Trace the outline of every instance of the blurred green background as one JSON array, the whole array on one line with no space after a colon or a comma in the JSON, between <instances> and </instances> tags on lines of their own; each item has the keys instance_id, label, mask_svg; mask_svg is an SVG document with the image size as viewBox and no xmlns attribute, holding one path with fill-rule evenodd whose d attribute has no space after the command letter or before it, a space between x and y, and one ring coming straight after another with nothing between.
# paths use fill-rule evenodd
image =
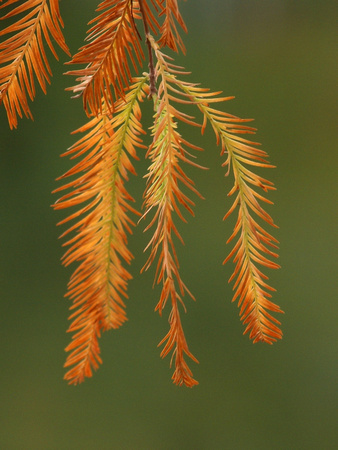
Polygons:
<instances>
[{"instance_id":1,"label":"blurred green background","mask_svg":"<svg viewBox=\"0 0 338 450\"><path fill-rule=\"evenodd\" d=\"M75 81L62 75L68 58L59 51L60 63L51 60L53 79L46 97L39 91L32 108L35 122L21 119L18 130L10 132L3 108L0 113L0 186L2 210L0 223L1 359L1 422L0 449L180 449L337 449L337 324L336 205L336 91L337 7L332 0L238 0L200 1L179 2L189 30L185 40L188 56L175 59L193 73L189 79L237 98L225 105L227 112L253 118L259 130L257 137L277 168L265 175L275 182L278 190L269 196L276 204L269 210L280 227L275 236L281 241L280 260L283 269L269 273L271 283L278 291L274 298L286 314L281 316L284 338L273 346L253 345L243 331L227 280L233 265L222 266L221 262L230 249L225 243L233 228L233 221L221 222L230 202L226 196L231 180L225 178L214 137L210 130L202 140L197 130L187 130L186 137L206 149L198 161L209 167L209 171L190 170L205 201L196 199L195 217L180 227L186 245L178 247L183 279L198 299L195 303L187 299L188 314L183 316L183 323L190 348L201 363L190 365L200 385L192 389L172 386L168 359L160 360L157 345L167 331L167 314L160 318L153 312L160 291L151 289L154 272L138 275L145 260L143 249L151 235L143 233L144 224L138 227L130 239L131 248L136 257L131 268L133 274L127 311L129 320L121 329L105 333L101 339L103 364L93 378L76 387L69 387L63 379L64 348L71 337L67 334L68 300L62 299L71 271L60 266L62 251L55 223L65 215L49 208L56 199L50 192L59 185L53 180L70 167L70 161L58 156L76 140L69 133L85 122L80 100L71 100L71 94L63 90ZM60 3L65 25L65 35L72 54L81 46L88 22L93 16L97 2L68 0ZM140 206L146 165L140 151L140 161L135 164L139 177L130 179L130 188ZM145 123L150 125L150 107L145 104Z\"/></svg>"}]
</instances>

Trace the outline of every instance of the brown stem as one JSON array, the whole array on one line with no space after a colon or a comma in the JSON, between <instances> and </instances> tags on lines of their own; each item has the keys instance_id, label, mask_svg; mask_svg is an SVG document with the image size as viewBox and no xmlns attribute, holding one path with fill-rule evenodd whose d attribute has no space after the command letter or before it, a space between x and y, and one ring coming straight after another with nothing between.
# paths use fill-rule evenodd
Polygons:
<instances>
[{"instance_id":1,"label":"brown stem","mask_svg":"<svg viewBox=\"0 0 338 450\"><path fill-rule=\"evenodd\" d=\"M141 13L144 26L144 28L146 39L147 49L148 47L149 62L148 66L149 70L149 82L150 86L149 87L150 89L149 98L153 98L155 100L157 95L156 80L156 73L154 65L153 55L152 48L149 38L150 35L148 26L147 19L144 9L143 2L143 0L139 0L140 11Z\"/></svg>"}]
</instances>

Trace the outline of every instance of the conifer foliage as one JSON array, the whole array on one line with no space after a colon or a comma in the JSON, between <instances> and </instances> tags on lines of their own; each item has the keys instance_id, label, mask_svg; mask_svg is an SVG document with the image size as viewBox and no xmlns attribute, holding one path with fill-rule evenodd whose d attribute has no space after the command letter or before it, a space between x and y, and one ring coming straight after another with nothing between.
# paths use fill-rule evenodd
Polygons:
<instances>
[{"instance_id":1,"label":"conifer foliage","mask_svg":"<svg viewBox=\"0 0 338 450\"><path fill-rule=\"evenodd\" d=\"M235 267L230 281L234 281L233 301L237 300L245 330L253 341L271 344L282 337L279 322L271 313L283 311L271 301L272 288L261 268L279 268L275 262L277 241L263 226L264 222L275 228L272 218L262 207L262 203L273 203L262 194L274 189L273 183L253 172L255 168L270 168L266 153L243 135L255 133L255 129L247 125L248 120L230 115L217 107L231 99L188 80L190 74L175 64L168 52L186 52L179 30L187 31L176 0L104 0L97 6L95 18L91 21L85 45L74 55L68 64L82 66L66 73L75 77L75 85L68 89L81 99L89 121L75 132L82 135L64 155L77 162L59 180L66 182L54 192L64 192L54 206L55 210L72 208L72 212L59 224L71 223L61 236L66 238L63 265L77 263L66 294L72 301L69 331L73 333L72 340L66 349L69 354L65 364L68 369L65 378L70 384L76 384L91 376L101 363L99 341L101 332L121 326L126 320L125 302L131 273L126 269L134 257L128 248L128 237L138 219L152 235L147 248L148 258L142 270L155 267L155 284L161 285L161 293L156 308L160 315L169 308L169 330L161 342L163 358L169 354L175 369L172 378L175 384L191 387L197 384L188 363L188 359L198 362L189 349L182 325L181 314L186 311L185 296L195 299L180 276L179 262L174 241L183 241L176 224L180 220L186 221L184 211L193 215L194 202L191 196L202 196L185 172L186 164L202 168L195 160L202 148L186 140L180 133L182 123L201 128L202 135L208 123L214 131L227 175L233 174L233 184L228 194L234 200L223 219L234 213L238 215L235 227L227 242L234 242L232 249L224 261L233 260ZM44 47L46 42L53 54L57 58L51 38L69 55L61 29L63 25L57 0L0 0L1 19L11 19L12 23L0 32L0 101L5 107L10 127L18 127L18 116L32 117L28 101L35 98L35 77L44 92L51 73ZM133 161L143 155L149 160L142 212L133 206L134 201L127 189L128 176L135 173ZM147 147L143 144L142 105L149 98L154 104L153 123L150 130L151 144ZM184 111L188 104L196 106L200 119L196 119Z\"/></svg>"}]
</instances>

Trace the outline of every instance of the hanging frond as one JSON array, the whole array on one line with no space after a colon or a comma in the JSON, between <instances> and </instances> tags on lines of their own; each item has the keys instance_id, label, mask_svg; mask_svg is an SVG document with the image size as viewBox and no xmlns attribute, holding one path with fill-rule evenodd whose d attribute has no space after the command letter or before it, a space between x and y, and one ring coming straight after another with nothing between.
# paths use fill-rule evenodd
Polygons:
<instances>
[{"instance_id":1,"label":"hanging frond","mask_svg":"<svg viewBox=\"0 0 338 450\"><path fill-rule=\"evenodd\" d=\"M28 103L27 94L32 101L35 96L35 90L34 75L35 75L44 93L46 93L46 82L50 83L51 70L44 49L43 36L56 60L58 57L50 39L51 35L58 45L69 55L69 51L61 31L63 24L60 14L58 0L27 0L0 18L1 20L13 18L18 18L13 24L0 31L0 36L8 36L6 40L0 43L0 64L4 64L0 69L0 103L4 104L7 114L10 127L17 127L18 117L26 116L32 118ZM19 0L8 0L0 6L1 10Z\"/></svg>"},{"instance_id":2,"label":"hanging frond","mask_svg":"<svg viewBox=\"0 0 338 450\"><path fill-rule=\"evenodd\" d=\"M68 331L76 333L71 344L65 350L72 351L66 362L65 367L76 365L64 376L71 383L76 384L91 374L90 366L95 369L100 361L97 340L100 331L118 327L126 321L125 306L123 298L127 298L127 285L132 275L124 268L123 261L130 265L132 255L127 246L127 234L132 232L131 227L135 223L129 218L130 213L140 214L130 204L133 200L124 186L129 173L136 174L130 159L137 157L135 148L145 148L139 136L143 132L140 122L141 115L139 104L146 94L146 77L133 80L133 84L124 99L115 102L113 117L103 101L100 114L76 132L87 133L63 155L71 155L71 159L83 156L82 160L59 179L78 176L54 192L72 189L54 204L54 209L61 209L78 206L78 210L58 224L81 218L60 237L75 231L75 236L69 239L64 245L69 247L63 258L63 264L67 266L75 261L80 263L69 281L67 296L72 299L74 312L70 317L73 321Z\"/></svg>"},{"instance_id":3,"label":"hanging frond","mask_svg":"<svg viewBox=\"0 0 338 450\"><path fill-rule=\"evenodd\" d=\"M155 51L157 62L156 72L160 78L154 123L152 130L153 140L148 150L147 155L151 162L147 175L147 185L145 195L145 217L153 210L153 216L146 230L155 225L155 230L147 248L150 248L150 255L143 269L147 270L158 257L155 282L162 283L162 290L159 302L156 307L160 314L170 298L171 304L171 312L169 318L170 329L168 333L159 345L166 343L160 355L164 357L173 350L172 359L175 358L175 370L172 378L174 383L191 387L197 383L183 356L188 356L197 363L196 359L189 350L183 331L178 307L180 302L185 307L182 298L186 292L194 298L180 277L178 260L173 239L175 235L183 243L182 238L174 223L174 212L185 222L179 204L186 210L193 215L193 202L182 191L180 187L184 186L201 197L195 188L193 182L184 172L181 166L182 162L194 165L186 148L197 150L202 150L181 137L177 130L177 120L187 123L192 123L193 118L178 111L171 103L172 98L167 81L168 70L172 69L179 72L177 67L170 64L166 59L151 36L151 43Z\"/></svg>"},{"instance_id":4,"label":"hanging frond","mask_svg":"<svg viewBox=\"0 0 338 450\"><path fill-rule=\"evenodd\" d=\"M246 327L244 334L248 332L254 343L260 341L271 344L282 337L282 333L278 326L280 322L267 311L282 312L279 306L270 301L271 295L269 291L276 290L266 283L268 277L257 267L257 263L268 268L279 268L279 265L269 259L271 257L279 257L275 251L278 241L261 226L253 217L252 212L271 226L276 227L271 217L260 205L259 200L271 204L272 202L257 192L252 186L262 189L266 192L275 189L272 183L249 169L247 166L269 168L274 167L267 162L267 152L257 148L259 144L247 140L238 135L255 133L255 129L242 124L250 120L239 118L213 108L209 104L231 99L218 97L219 93L210 93L208 89L204 89L184 82L177 82L177 86L184 91L187 96L200 110L204 116L204 122L202 128L203 134L208 120L216 134L217 142L222 144L222 154L227 153L227 158L223 166L228 167L228 173L232 167L234 178L234 185L228 195L236 194L235 201L224 218L225 220L238 206L238 216L234 231L227 243L238 236L236 244L224 263L234 256L235 270L229 281L236 279L234 287L235 291L233 301L238 300L241 318Z\"/></svg>"},{"instance_id":5,"label":"hanging frond","mask_svg":"<svg viewBox=\"0 0 338 450\"><path fill-rule=\"evenodd\" d=\"M89 43L82 47L68 64L85 64L84 68L70 71L65 74L76 76L78 84L68 89L73 91L77 97L82 95L84 108L88 116L95 115L102 112L102 103L101 98L103 97L107 108L113 111L114 103L118 98L124 98L125 89L129 87L132 76L130 65L137 71L137 66L142 65L143 53L140 45L138 32L135 25L131 0L105 0L97 7L98 16L89 23L95 23L88 32L87 40Z\"/></svg>"},{"instance_id":6,"label":"hanging frond","mask_svg":"<svg viewBox=\"0 0 338 450\"><path fill-rule=\"evenodd\" d=\"M268 258L279 256L275 251L278 241L261 226L253 217L252 212L271 226L276 227L271 217L260 205L259 200L271 204L272 202L260 194L252 187L261 188L266 192L273 189L273 183L254 173L247 167L273 167L266 160L268 155L262 150L257 148L258 144L244 139L240 135L248 133L252 134L257 130L244 124L251 120L239 118L213 108L211 104L227 101L233 97L219 97L220 92L213 93L206 89L194 84L179 80L177 76L184 73L179 67L166 63L164 71L169 100L181 103L193 104L199 108L203 115L202 134L209 120L216 135L217 143L221 143L222 154L227 153L228 157L223 166L231 167L234 175L234 185L228 195L237 194L235 200L225 218L238 207L238 219L233 233L227 242L238 236L238 240L229 256L225 259L224 263L234 256L235 271L229 281L236 279L234 287L235 291L233 302L237 299L240 307L241 319L246 326L244 333L249 332L254 343L260 341L266 342L270 344L282 337L282 333L278 326L280 322L267 311L282 312L278 306L269 300L274 289L266 283L267 276L257 267L257 263L268 268L276 268L280 266ZM159 64L166 61L165 56L160 52L156 43L152 40L153 47ZM193 125L197 124L186 116L185 121ZM180 118L182 114L173 109L173 114Z\"/></svg>"},{"instance_id":7,"label":"hanging frond","mask_svg":"<svg viewBox=\"0 0 338 450\"><path fill-rule=\"evenodd\" d=\"M160 47L168 47L177 52L179 48L185 53L185 47L177 29L176 21L184 31L187 32L187 28L178 8L177 0L162 0L161 3L164 4L162 12L161 11L160 16L164 16L164 21L161 27L160 32L161 36L159 41Z\"/></svg>"}]
</instances>

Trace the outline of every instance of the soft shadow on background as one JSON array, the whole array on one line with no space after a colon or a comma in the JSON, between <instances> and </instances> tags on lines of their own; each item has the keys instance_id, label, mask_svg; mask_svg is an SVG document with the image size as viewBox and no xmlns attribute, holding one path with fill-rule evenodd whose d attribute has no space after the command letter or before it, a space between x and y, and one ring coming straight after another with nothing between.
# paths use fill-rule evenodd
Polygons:
<instances>
[{"instance_id":1,"label":"soft shadow on background","mask_svg":"<svg viewBox=\"0 0 338 450\"><path fill-rule=\"evenodd\" d=\"M63 90L75 81L63 75L66 58L59 50L60 63L51 60L53 78L46 97L39 91L32 109L35 121L21 120L17 131L9 132L3 108L0 113L0 186L2 210L0 223L1 361L1 449L137 449L181 450L226 449L337 449L337 298L336 169L337 161L335 131L337 95L336 85L337 11L333 1L262 0L210 1L179 2L189 30L185 39L187 55L176 60L193 72L189 79L237 98L225 105L226 112L254 118L259 131L257 137L277 168L266 174L279 188L270 197L276 204L269 210L280 227L275 236L281 241L280 261L283 269L269 273L271 284L277 288L275 299L286 313L281 318L285 338L273 346L252 344L243 332L236 305L231 303L232 291L227 282L233 265L221 266L222 261L231 248L225 244L234 223L221 220L230 202L226 195L230 187L211 131L202 139L196 130L188 131L187 138L206 149L198 161L211 169L207 171L190 171L206 201L196 200L195 217L180 227L186 246L179 248L183 278L196 297L196 304L187 299L188 313L182 317L190 348L201 363L190 365L200 385L192 389L172 386L169 358L161 361L157 344L167 331L167 314L160 318L153 311L160 292L151 288L153 272L138 276L145 259L143 249L150 235L143 235L144 224L139 225L129 242L136 257L131 269L133 275L127 309L129 320L121 329L106 333L101 339L103 364L93 378L76 387L69 387L63 379L64 348L71 337L66 334L69 301L62 299L71 270L62 268L59 261L62 251L55 224L65 214L53 212L50 206L56 199L50 192L59 185L53 180L70 167L70 162L58 156L76 140L69 133L85 122L80 100L70 100L70 93ZM93 16L96 2L68 0L60 3L68 44L73 54L81 46L88 22ZM142 153L136 167L139 177L130 179L131 191L141 206L146 165ZM146 104L145 120L149 122L150 110Z\"/></svg>"}]
</instances>

